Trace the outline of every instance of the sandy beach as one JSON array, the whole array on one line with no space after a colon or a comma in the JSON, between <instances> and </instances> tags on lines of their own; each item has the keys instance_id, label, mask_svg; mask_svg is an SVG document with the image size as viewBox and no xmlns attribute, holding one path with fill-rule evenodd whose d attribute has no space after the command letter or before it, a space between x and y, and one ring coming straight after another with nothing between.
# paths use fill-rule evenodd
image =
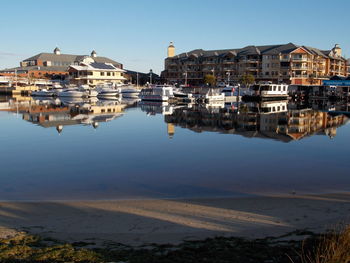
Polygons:
<instances>
[{"instance_id":1,"label":"sandy beach","mask_svg":"<svg viewBox=\"0 0 350 263\"><path fill-rule=\"evenodd\" d=\"M350 223L350 192L340 194L314 195L265 196L245 198L185 199L187 200L139 200L48 202L0 202L0 231L1 237L12 235L18 231L22 231L69 242L82 241L104 244L108 242L116 242L131 245L138 245L152 243L178 243L184 240L194 240L217 236L232 236L254 238L279 235L299 229L306 229L317 232L332 228L339 223Z\"/></svg>"}]
</instances>

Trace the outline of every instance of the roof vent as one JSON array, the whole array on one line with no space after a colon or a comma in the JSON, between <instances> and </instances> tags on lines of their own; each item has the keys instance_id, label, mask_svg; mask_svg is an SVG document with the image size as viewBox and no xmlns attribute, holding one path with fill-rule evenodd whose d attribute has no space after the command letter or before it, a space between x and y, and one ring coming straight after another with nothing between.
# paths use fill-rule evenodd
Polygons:
<instances>
[{"instance_id":1,"label":"roof vent","mask_svg":"<svg viewBox=\"0 0 350 263\"><path fill-rule=\"evenodd\" d=\"M57 46L54 50L54 54L59 55L61 54L61 52L59 48Z\"/></svg>"}]
</instances>

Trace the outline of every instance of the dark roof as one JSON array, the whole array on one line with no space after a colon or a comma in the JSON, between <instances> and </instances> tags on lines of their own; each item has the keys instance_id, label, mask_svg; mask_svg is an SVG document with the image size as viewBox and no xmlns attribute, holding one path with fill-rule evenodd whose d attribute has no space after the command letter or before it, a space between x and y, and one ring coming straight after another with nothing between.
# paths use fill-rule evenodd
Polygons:
<instances>
[{"instance_id":1,"label":"dark roof","mask_svg":"<svg viewBox=\"0 0 350 263\"><path fill-rule=\"evenodd\" d=\"M298 46L292 43L287 44L269 45L255 46L251 45L243 48L232 49L210 50L196 49L189 52L181 53L173 58L186 58L192 55L199 57L222 56L227 55L225 54L231 53L237 56L255 55L268 54L273 54L286 53L291 51L298 47Z\"/></svg>"},{"instance_id":2,"label":"dark roof","mask_svg":"<svg viewBox=\"0 0 350 263\"><path fill-rule=\"evenodd\" d=\"M95 62L93 63L92 63L89 65L97 69L112 69L112 70L116 68L111 65L103 63L99 63Z\"/></svg>"},{"instance_id":3,"label":"dark roof","mask_svg":"<svg viewBox=\"0 0 350 263\"><path fill-rule=\"evenodd\" d=\"M75 59L79 56L77 55L62 54L58 55L53 53L41 53L29 58L28 58L22 61L40 60L45 61L55 61L66 62L70 62L79 61Z\"/></svg>"},{"instance_id":4,"label":"dark roof","mask_svg":"<svg viewBox=\"0 0 350 263\"><path fill-rule=\"evenodd\" d=\"M93 57L93 60L98 63L110 63L116 66L121 66L122 64L106 57L102 57L98 56L97 57Z\"/></svg>"},{"instance_id":5,"label":"dark roof","mask_svg":"<svg viewBox=\"0 0 350 263\"><path fill-rule=\"evenodd\" d=\"M25 67L18 67L6 69L1 70L0 72L15 72L16 69L18 73L23 72L33 71L37 70L44 71L59 71L64 72L68 70L68 66L48 66L50 67L44 66L29 66Z\"/></svg>"},{"instance_id":6,"label":"dark roof","mask_svg":"<svg viewBox=\"0 0 350 263\"><path fill-rule=\"evenodd\" d=\"M47 61L68 62L72 62L70 63L76 62L80 62L85 58L91 56L85 55L80 55L62 54L58 55L53 53L41 53L26 59L22 61L27 61L38 60ZM121 63L115 61L106 57L102 57L96 56L98 57L92 57L93 60L98 63L110 63L118 67L121 67Z\"/></svg>"},{"instance_id":7,"label":"dark roof","mask_svg":"<svg viewBox=\"0 0 350 263\"><path fill-rule=\"evenodd\" d=\"M243 48L233 49L211 50L196 49L189 52L182 53L173 57L176 59L181 59L186 60L189 56L193 55L195 57L205 57L220 56L224 56L231 52L233 54L238 57L242 56L253 55L270 55L287 54L291 52L300 46L299 46L293 43L288 43L286 44L269 45L255 46L251 45ZM345 59L342 57L331 57L331 50L321 50L316 48L305 46L301 46L308 52L312 54L321 56L326 58L328 57L334 59L341 60Z\"/></svg>"},{"instance_id":8,"label":"dark roof","mask_svg":"<svg viewBox=\"0 0 350 263\"><path fill-rule=\"evenodd\" d=\"M275 46L271 48L264 51L263 50L263 54L270 55L287 54L299 47L299 46L292 43L289 43L287 44Z\"/></svg>"},{"instance_id":9,"label":"dark roof","mask_svg":"<svg viewBox=\"0 0 350 263\"><path fill-rule=\"evenodd\" d=\"M321 57L327 58L328 55L324 54L326 53L324 52L323 51L316 48L305 46L302 47L307 50L309 52L314 55L323 56Z\"/></svg>"}]
</instances>

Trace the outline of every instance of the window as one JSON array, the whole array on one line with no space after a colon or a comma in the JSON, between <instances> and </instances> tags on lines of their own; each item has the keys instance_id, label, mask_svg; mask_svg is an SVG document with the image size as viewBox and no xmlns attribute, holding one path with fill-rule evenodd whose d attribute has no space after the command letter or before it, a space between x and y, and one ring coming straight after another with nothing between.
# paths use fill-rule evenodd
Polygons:
<instances>
[{"instance_id":1,"label":"window","mask_svg":"<svg viewBox=\"0 0 350 263\"><path fill-rule=\"evenodd\" d=\"M107 76L110 76L110 72L107 72Z\"/></svg>"},{"instance_id":2,"label":"window","mask_svg":"<svg viewBox=\"0 0 350 263\"><path fill-rule=\"evenodd\" d=\"M104 76L104 72L100 72L100 76Z\"/></svg>"},{"instance_id":3,"label":"window","mask_svg":"<svg viewBox=\"0 0 350 263\"><path fill-rule=\"evenodd\" d=\"M101 109L101 113L105 113L105 109Z\"/></svg>"},{"instance_id":4,"label":"window","mask_svg":"<svg viewBox=\"0 0 350 263\"><path fill-rule=\"evenodd\" d=\"M281 91L281 87L279 85L278 90L279 91Z\"/></svg>"}]
</instances>

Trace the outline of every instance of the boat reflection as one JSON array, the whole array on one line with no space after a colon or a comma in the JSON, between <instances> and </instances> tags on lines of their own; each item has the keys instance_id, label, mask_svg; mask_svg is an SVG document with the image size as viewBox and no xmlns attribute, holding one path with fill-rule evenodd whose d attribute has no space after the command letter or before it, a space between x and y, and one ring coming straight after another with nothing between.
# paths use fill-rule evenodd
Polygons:
<instances>
[{"instance_id":1,"label":"boat reflection","mask_svg":"<svg viewBox=\"0 0 350 263\"><path fill-rule=\"evenodd\" d=\"M223 107L218 107L202 104L192 105L189 107L174 109L172 114L165 115L164 119L168 126L168 134L171 139L175 133L175 126L188 129L198 133L203 132L216 132L228 134L235 134L250 138L255 138L272 139L283 142L289 142L315 135L326 135L332 138L336 136L337 128L345 124L349 121L349 117L344 114L334 114L330 112L312 109L312 106L293 104L286 100L282 101L239 103L227 104Z\"/></svg>"}]
</instances>

